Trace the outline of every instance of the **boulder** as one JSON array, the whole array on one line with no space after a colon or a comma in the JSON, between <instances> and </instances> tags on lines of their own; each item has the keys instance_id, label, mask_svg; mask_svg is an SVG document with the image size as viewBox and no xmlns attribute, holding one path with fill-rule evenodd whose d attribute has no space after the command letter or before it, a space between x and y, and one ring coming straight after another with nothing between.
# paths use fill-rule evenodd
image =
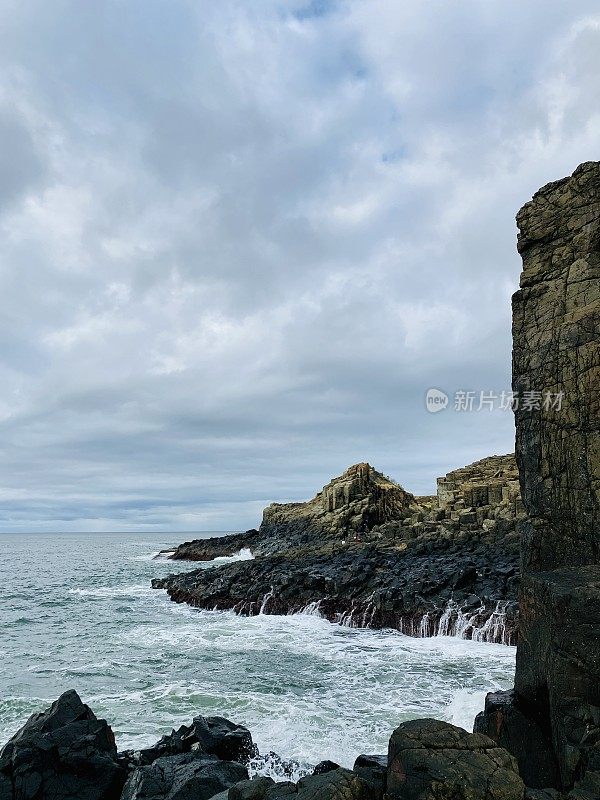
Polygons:
<instances>
[{"instance_id":1,"label":"boulder","mask_svg":"<svg viewBox=\"0 0 600 800\"><path fill-rule=\"evenodd\" d=\"M263 800L268 790L275 786L275 781L269 777L256 777L256 778L239 782L229 789L228 800Z\"/></svg>"},{"instance_id":2,"label":"boulder","mask_svg":"<svg viewBox=\"0 0 600 800\"><path fill-rule=\"evenodd\" d=\"M351 771L343 768L339 768L325 774L309 776L302 779L296 784L297 790L297 800L380 800L381 796L373 786Z\"/></svg>"},{"instance_id":3,"label":"boulder","mask_svg":"<svg viewBox=\"0 0 600 800\"><path fill-rule=\"evenodd\" d=\"M518 773L516 761L507 751L482 734L470 734L458 727L432 719L423 719L403 723L393 733L389 743L386 797L395 800L523 800L525 789L524 783Z\"/></svg>"},{"instance_id":4,"label":"boulder","mask_svg":"<svg viewBox=\"0 0 600 800\"><path fill-rule=\"evenodd\" d=\"M250 732L244 726L238 725L222 717L208 717L196 716L190 726L182 726L176 731L163 737L152 747L138 751L121 754L130 762L137 766L149 765L158 758L190 752L192 749L214 755L223 760L240 762L246 764L255 753L255 749Z\"/></svg>"},{"instance_id":5,"label":"boulder","mask_svg":"<svg viewBox=\"0 0 600 800\"><path fill-rule=\"evenodd\" d=\"M312 771L312 775L320 775L340 768L340 765L336 763L329 760L325 760L320 762L316 765Z\"/></svg>"},{"instance_id":6,"label":"boulder","mask_svg":"<svg viewBox=\"0 0 600 800\"><path fill-rule=\"evenodd\" d=\"M72 690L63 694L46 710L32 716L0 751L0 800L111 800L118 800L126 777L126 771L118 762L114 734L106 722L98 719L87 705L83 704L77 693Z\"/></svg>"},{"instance_id":7,"label":"boulder","mask_svg":"<svg viewBox=\"0 0 600 800\"><path fill-rule=\"evenodd\" d=\"M222 761L215 756L196 750L186 753L158 758L152 764L136 768L128 778L120 800L207 800L248 778L247 769L239 763Z\"/></svg>"}]
</instances>

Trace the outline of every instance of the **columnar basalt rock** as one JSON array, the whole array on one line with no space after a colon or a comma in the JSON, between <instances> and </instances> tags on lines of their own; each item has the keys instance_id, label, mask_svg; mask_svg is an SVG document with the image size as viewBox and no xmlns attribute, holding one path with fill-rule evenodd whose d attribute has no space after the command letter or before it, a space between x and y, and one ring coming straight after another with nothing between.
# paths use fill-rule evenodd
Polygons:
<instances>
[{"instance_id":1,"label":"columnar basalt rock","mask_svg":"<svg viewBox=\"0 0 600 800\"><path fill-rule=\"evenodd\" d=\"M450 515L454 512L457 516L467 508L496 510L501 507L507 517L515 517L523 514L523 507L521 501L518 468L513 454L498 456L490 456L467 466L450 472L443 477L437 479L437 491L438 507Z\"/></svg>"},{"instance_id":2,"label":"columnar basalt rock","mask_svg":"<svg viewBox=\"0 0 600 800\"><path fill-rule=\"evenodd\" d=\"M583 163L570 177L544 186L518 214L519 248L524 263L520 289L513 298L513 388L520 402L516 412L516 455L519 468L523 501L529 517L521 523L523 576L520 603L520 630L514 700L511 707L489 698L488 707L477 723L478 730L496 729L500 741L512 750L522 765L539 766L532 743L518 734L527 722L537 727L536 742L548 741L548 755L557 767L555 785L575 800L597 800L600 777L600 162ZM551 780L545 767L529 780L540 789Z\"/></svg>"},{"instance_id":3,"label":"columnar basalt rock","mask_svg":"<svg viewBox=\"0 0 600 800\"><path fill-rule=\"evenodd\" d=\"M393 627L413 636L430 636L438 633L512 644L516 641L519 540L516 525L522 514L519 504L517 473L514 455L488 457L439 479L437 496L415 497L366 463L355 465L329 483L310 502L272 505L266 508L260 530L219 538L188 542L177 548L172 558L204 561L250 548L256 561L219 567L218 572L205 570L154 581L155 588L166 588L173 600L204 608L235 609L239 614L289 613L311 606L328 619L353 626Z\"/></svg>"},{"instance_id":4,"label":"columnar basalt rock","mask_svg":"<svg viewBox=\"0 0 600 800\"><path fill-rule=\"evenodd\" d=\"M311 500L304 503L273 503L264 510L260 532L263 537L256 551L263 554L280 551L290 546L306 543L320 544L329 537L342 537L358 531L366 531L392 520L397 520L408 514L412 508L416 512L419 507L414 496L365 462L350 467L340 476L332 480Z\"/></svg>"}]
</instances>

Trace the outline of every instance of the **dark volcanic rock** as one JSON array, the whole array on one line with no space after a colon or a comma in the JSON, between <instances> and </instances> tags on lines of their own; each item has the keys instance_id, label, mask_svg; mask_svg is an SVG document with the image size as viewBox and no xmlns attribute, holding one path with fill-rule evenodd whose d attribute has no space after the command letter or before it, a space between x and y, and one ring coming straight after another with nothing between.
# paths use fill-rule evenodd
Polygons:
<instances>
[{"instance_id":1,"label":"dark volcanic rock","mask_svg":"<svg viewBox=\"0 0 600 800\"><path fill-rule=\"evenodd\" d=\"M557 784L557 766L551 746L549 720L545 719L535 719L535 708L528 705L512 691L499 691L486 695L485 710L478 715L475 721L474 732L486 735L515 755L517 759L520 773L527 786L537 788L551 787Z\"/></svg>"},{"instance_id":2,"label":"dark volcanic rock","mask_svg":"<svg viewBox=\"0 0 600 800\"><path fill-rule=\"evenodd\" d=\"M172 600L207 609L235 609L239 614L254 615L259 613L288 614L310 606L327 619L358 627L392 627L413 635L433 635L442 623L446 633L455 632L460 623L467 637L482 629L489 619L488 628L481 637L489 640L513 642L516 634L516 596L518 581L518 538L513 530L494 541L484 543L467 531L452 537L437 537L393 543L386 540L364 544L340 545L320 549L296 550L209 570L203 569L152 581L153 588L165 588ZM505 599L505 605L494 615L499 597Z\"/></svg>"},{"instance_id":3,"label":"dark volcanic rock","mask_svg":"<svg viewBox=\"0 0 600 800\"><path fill-rule=\"evenodd\" d=\"M363 755L358 756L354 763L353 770L358 776L375 787L377 791L382 793L386 791L387 776L388 758L387 754L383 755Z\"/></svg>"},{"instance_id":4,"label":"dark volcanic rock","mask_svg":"<svg viewBox=\"0 0 600 800\"><path fill-rule=\"evenodd\" d=\"M450 724L429 719L406 722L395 730L389 742L387 785L386 797L396 800L523 800L525 787L518 773L516 763L506 750L497 746L492 740L480 734L471 734Z\"/></svg>"},{"instance_id":5,"label":"dark volcanic rock","mask_svg":"<svg viewBox=\"0 0 600 800\"><path fill-rule=\"evenodd\" d=\"M600 562L600 162L590 162L579 166L572 176L543 187L518 213L519 248L523 261L520 289L513 297L513 387L516 392L563 393L561 408L543 405L534 411L524 402L516 410L516 454L520 472L524 502L531 521L526 530L523 553L526 570L545 570Z\"/></svg>"},{"instance_id":6,"label":"dark volcanic rock","mask_svg":"<svg viewBox=\"0 0 600 800\"><path fill-rule=\"evenodd\" d=\"M83 704L75 691L67 691L44 712L32 716L4 747L0 753L0 800L109 800L118 800L126 777L125 769L118 763L114 736L106 721L97 719L89 707Z\"/></svg>"},{"instance_id":7,"label":"dark volcanic rock","mask_svg":"<svg viewBox=\"0 0 600 800\"><path fill-rule=\"evenodd\" d=\"M251 780L241 781L229 789L228 800L262 800L265 796L268 790L274 786L275 782L272 778L266 777L258 777Z\"/></svg>"},{"instance_id":8,"label":"dark volcanic rock","mask_svg":"<svg viewBox=\"0 0 600 800\"><path fill-rule=\"evenodd\" d=\"M137 768L129 777L123 791L121 800L206 800L229 788L238 782L248 778L247 769L242 765L234 762L222 761L216 757L197 750L192 752L157 759L150 765Z\"/></svg>"},{"instance_id":9,"label":"dark volcanic rock","mask_svg":"<svg viewBox=\"0 0 600 800\"><path fill-rule=\"evenodd\" d=\"M320 775L340 768L340 765L336 763L329 760L325 760L320 762L316 765L312 771L312 775Z\"/></svg>"},{"instance_id":10,"label":"dark volcanic rock","mask_svg":"<svg viewBox=\"0 0 600 800\"><path fill-rule=\"evenodd\" d=\"M520 633L515 684L515 706L520 713L502 712L498 735L518 758L524 772L530 746L522 737L528 723L536 725L551 739L549 758L557 760L559 775L554 787L570 793L569 797L596 797L600 764L600 221L600 163L592 162L580 165L572 176L543 187L518 213L519 250L523 258L521 288L513 297L513 388L525 401L516 410L516 452L527 519L522 524L523 575L520 603Z\"/></svg>"},{"instance_id":11,"label":"dark volcanic rock","mask_svg":"<svg viewBox=\"0 0 600 800\"><path fill-rule=\"evenodd\" d=\"M216 756L220 759L246 764L255 753L256 748L253 744L251 735L248 729L221 717L205 717L199 716L194 718L191 725L182 727L163 737L152 747L136 751L128 751L122 755L125 761L136 766L150 765L158 758L190 752L192 749Z\"/></svg>"},{"instance_id":12,"label":"dark volcanic rock","mask_svg":"<svg viewBox=\"0 0 600 800\"><path fill-rule=\"evenodd\" d=\"M278 783L266 791L265 800L277 800L292 795L295 800L381 800L381 793L372 784L365 781L353 772L342 767L323 774L307 776L295 784Z\"/></svg>"},{"instance_id":13,"label":"dark volcanic rock","mask_svg":"<svg viewBox=\"0 0 600 800\"><path fill-rule=\"evenodd\" d=\"M266 509L260 530L221 539L200 540L182 544L173 557L203 560L239 551L247 545L256 557L253 562L233 563L209 571L205 569L154 581L153 587L166 589L173 600L206 609L233 609L240 614L291 613L309 607L328 619L355 627L394 627L409 635L426 636L442 633L511 644L516 642L519 569L519 538L515 524L522 515L514 455L492 456L451 472L438 481L438 495L416 498L367 464L357 464L332 481L308 503L273 504Z\"/></svg>"},{"instance_id":14,"label":"dark volcanic rock","mask_svg":"<svg viewBox=\"0 0 600 800\"><path fill-rule=\"evenodd\" d=\"M208 539L198 539L179 545L175 551L161 551L169 554L169 558L174 560L211 561L217 558L232 556L237 554L242 550L247 549L252 550L262 538L257 530L252 529L244 533L234 534L218 537L212 537Z\"/></svg>"}]
</instances>

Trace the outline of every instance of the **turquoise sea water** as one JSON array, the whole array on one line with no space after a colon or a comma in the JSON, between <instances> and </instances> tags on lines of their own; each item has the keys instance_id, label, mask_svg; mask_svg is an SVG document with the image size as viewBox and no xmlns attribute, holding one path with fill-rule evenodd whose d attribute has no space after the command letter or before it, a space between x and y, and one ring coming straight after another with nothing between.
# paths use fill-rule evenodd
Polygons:
<instances>
[{"instance_id":1,"label":"turquoise sea water","mask_svg":"<svg viewBox=\"0 0 600 800\"><path fill-rule=\"evenodd\" d=\"M98 715L106 718L114 728L119 749L150 744L172 728L199 714L219 714L248 726L262 751L274 750L282 756L313 764L325 758L350 766L359 752L385 752L390 731L401 721L418 716L433 716L470 727L487 691L511 685L514 671L515 648L450 638L412 639L391 631L380 632L343 628L312 615L239 617L227 612L203 612L169 602L165 592L150 589L151 578L199 566L153 559L156 552L181 542L181 534L128 533L124 534L0 534L0 745L7 739L32 712L38 711L68 688L75 688Z\"/></svg>"}]
</instances>

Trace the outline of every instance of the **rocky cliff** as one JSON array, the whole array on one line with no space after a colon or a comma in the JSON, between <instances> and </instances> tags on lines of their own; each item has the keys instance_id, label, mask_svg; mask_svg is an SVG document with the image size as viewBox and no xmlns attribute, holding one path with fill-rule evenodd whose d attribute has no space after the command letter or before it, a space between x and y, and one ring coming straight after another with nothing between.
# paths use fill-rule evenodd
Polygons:
<instances>
[{"instance_id":1,"label":"rocky cliff","mask_svg":"<svg viewBox=\"0 0 600 800\"><path fill-rule=\"evenodd\" d=\"M543 187L518 213L519 249L523 259L521 287L513 298L513 388L521 400L516 411L516 452L527 519L521 523L523 576L520 604L520 632L514 693L489 696L485 712L478 718L477 729L490 734L514 753L529 786L559 788L575 800L600 798L600 310L600 162L582 164L572 176ZM537 402L522 402L527 396Z\"/></svg>"}]
</instances>

